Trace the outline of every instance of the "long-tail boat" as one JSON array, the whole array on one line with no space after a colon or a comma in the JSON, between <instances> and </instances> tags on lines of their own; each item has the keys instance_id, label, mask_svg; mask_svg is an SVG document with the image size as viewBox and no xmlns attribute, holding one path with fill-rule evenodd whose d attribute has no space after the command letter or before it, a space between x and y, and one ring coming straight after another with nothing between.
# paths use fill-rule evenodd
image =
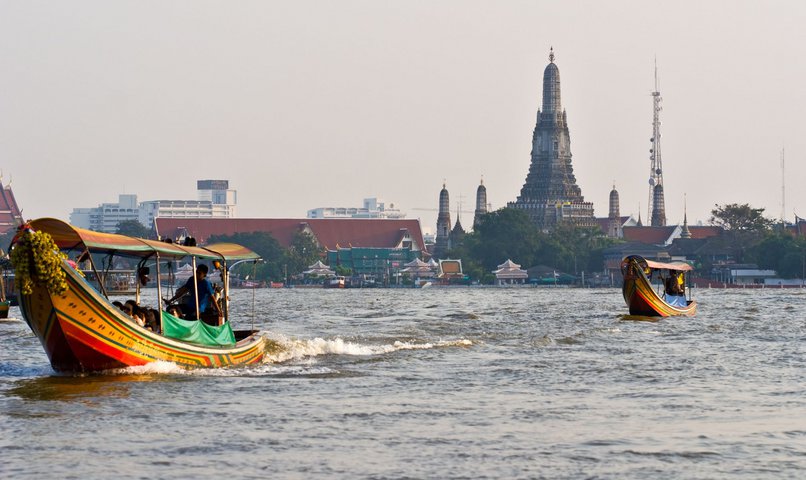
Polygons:
<instances>
[{"instance_id":1,"label":"long-tail boat","mask_svg":"<svg viewBox=\"0 0 806 480\"><path fill-rule=\"evenodd\" d=\"M25 236L37 231L48 234L58 250L54 254L60 257L52 263L65 275L38 274L33 270L33 284L26 294L18 283L20 309L25 321L41 342L54 370L68 372L90 372L144 365L156 361L172 362L183 368L239 366L260 363L271 342L254 329L233 331L229 323L229 308L224 300L224 324L212 327L201 320L180 320L163 311L160 273L169 263L182 259L190 259L195 267L196 259L211 261L226 275L228 262L258 260L258 255L246 248L235 244L221 244L197 247L92 231L75 227L56 219L45 218L31 221L20 228L12 243L11 250L25 244ZM82 274L71 257L90 263L95 278L103 278L97 272L98 263L111 265L113 258L121 257L138 262L138 272L151 269L145 265L156 266L158 311L161 324L153 332L110 303L102 284L93 286ZM65 288L54 290L42 277L62 277ZM224 299L228 299L228 282L224 280ZM27 261L19 261L25 268L32 268ZM26 254L34 262L33 254ZM138 281L137 302L140 294Z\"/></svg>"},{"instance_id":2,"label":"long-tail boat","mask_svg":"<svg viewBox=\"0 0 806 480\"><path fill-rule=\"evenodd\" d=\"M624 257L621 264L621 270L623 277L623 284L622 291L625 301L629 308L629 315L639 317L627 319L639 319L647 317L692 316L696 313L697 301L685 298L685 273L693 269L691 265L682 262L670 263L655 262L636 255ZM666 284L677 283L682 289L682 295L673 295ZM652 283L651 279L656 272L659 280L666 280L658 286L660 293Z\"/></svg>"}]
</instances>

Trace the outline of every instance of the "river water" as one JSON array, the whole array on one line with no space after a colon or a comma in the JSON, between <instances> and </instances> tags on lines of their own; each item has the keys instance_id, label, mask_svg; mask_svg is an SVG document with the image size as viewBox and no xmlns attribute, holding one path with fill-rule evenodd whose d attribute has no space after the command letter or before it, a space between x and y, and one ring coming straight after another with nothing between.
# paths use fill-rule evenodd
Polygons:
<instances>
[{"instance_id":1,"label":"river water","mask_svg":"<svg viewBox=\"0 0 806 480\"><path fill-rule=\"evenodd\" d=\"M806 479L806 290L697 290L700 307L697 317L662 320L656 323L619 321L626 309L619 290L462 288L329 290L289 289L233 292L233 311L242 315L235 328L253 323L284 346L283 351L263 365L242 369L184 371L165 363L101 375L69 376L54 374L41 347L22 321L0 321L0 478L337 478L527 478Z\"/></svg>"}]
</instances>

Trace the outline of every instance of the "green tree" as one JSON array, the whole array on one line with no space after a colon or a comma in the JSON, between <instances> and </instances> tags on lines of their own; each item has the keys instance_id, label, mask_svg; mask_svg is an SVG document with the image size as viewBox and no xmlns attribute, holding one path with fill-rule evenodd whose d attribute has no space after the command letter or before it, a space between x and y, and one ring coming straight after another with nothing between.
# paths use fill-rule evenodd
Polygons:
<instances>
[{"instance_id":1,"label":"green tree","mask_svg":"<svg viewBox=\"0 0 806 480\"><path fill-rule=\"evenodd\" d=\"M731 251L734 258L737 262L753 261L754 247L770 233L770 228L774 222L763 216L764 208L753 208L748 204L728 204L724 205L716 205L711 214L710 223L725 229L725 234L722 240L727 250Z\"/></svg>"},{"instance_id":2,"label":"green tree","mask_svg":"<svg viewBox=\"0 0 806 480\"><path fill-rule=\"evenodd\" d=\"M136 220L125 220L118 223L116 229L116 233L132 237L143 238L152 238L152 231Z\"/></svg>"},{"instance_id":3,"label":"green tree","mask_svg":"<svg viewBox=\"0 0 806 480\"><path fill-rule=\"evenodd\" d=\"M269 232L245 232L232 235L216 235L209 237L207 244L230 242L245 246L262 257L263 262L256 265L246 262L235 267L234 272L243 277L248 276L261 280L284 281L284 266L287 261L286 251Z\"/></svg>"},{"instance_id":4,"label":"green tree","mask_svg":"<svg viewBox=\"0 0 806 480\"><path fill-rule=\"evenodd\" d=\"M709 221L712 225L720 226L728 231L735 232L764 232L769 230L774 221L763 216L764 208L753 208L748 204L732 204L718 205L711 211L711 217Z\"/></svg>"},{"instance_id":5,"label":"green tree","mask_svg":"<svg viewBox=\"0 0 806 480\"><path fill-rule=\"evenodd\" d=\"M352 268L341 265L337 265L334 269L335 273L339 276L343 276L347 277L352 275Z\"/></svg>"},{"instance_id":6,"label":"green tree","mask_svg":"<svg viewBox=\"0 0 806 480\"><path fill-rule=\"evenodd\" d=\"M297 232L294 236L287 253L288 265L288 273L291 275L299 274L312 264L321 258L321 249L313 236L305 232Z\"/></svg>"},{"instance_id":7,"label":"green tree","mask_svg":"<svg viewBox=\"0 0 806 480\"><path fill-rule=\"evenodd\" d=\"M793 236L785 231L768 236L749 250L752 258L761 268L775 270L781 278L804 278L804 270L806 270L806 238Z\"/></svg>"},{"instance_id":8,"label":"green tree","mask_svg":"<svg viewBox=\"0 0 806 480\"><path fill-rule=\"evenodd\" d=\"M493 270L507 258L526 267L534 265L545 242L545 237L523 211L509 208L503 208L482 216L474 232L464 238L463 246L453 255L469 259L471 271L474 267L471 263L476 263L481 270L486 273Z\"/></svg>"},{"instance_id":9,"label":"green tree","mask_svg":"<svg viewBox=\"0 0 806 480\"><path fill-rule=\"evenodd\" d=\"M568 224L560 224L549 235L549 240L543 251L543 255L540 263L557 267L566 272L571 272L577 275L582 271L591 272L597 272L603 270L603 250L608 247L618 242L618 240L606 237L599 228L583 227L578 227Z\"/></svg>"}]
</instances>

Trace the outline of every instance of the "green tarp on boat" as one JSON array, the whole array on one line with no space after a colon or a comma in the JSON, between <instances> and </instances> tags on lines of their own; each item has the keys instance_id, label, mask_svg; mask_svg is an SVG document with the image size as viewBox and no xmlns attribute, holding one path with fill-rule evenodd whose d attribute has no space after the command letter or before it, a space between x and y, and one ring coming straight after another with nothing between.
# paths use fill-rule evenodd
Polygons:
<instances>
[{"instance_id":1,"label":"green tarp on boat","mask_svg":"<svg viewBox=\"0 0 806 480\"><path fill-rule=\"evenodd\" d=\"M224 346L228 347L235 344L235 337L232 329L228 321L223 326L212 326L200 321L180 319L164 311L162 313L162 322L163 334L168 337L183 341L201 345L212 346Z\"/></svg>"}]
</instances>

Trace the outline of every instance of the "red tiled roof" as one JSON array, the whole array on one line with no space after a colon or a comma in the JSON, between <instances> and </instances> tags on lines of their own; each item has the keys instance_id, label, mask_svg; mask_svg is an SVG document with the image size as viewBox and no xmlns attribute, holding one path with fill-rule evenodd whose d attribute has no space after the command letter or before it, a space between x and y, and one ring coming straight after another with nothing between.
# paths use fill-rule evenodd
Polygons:
<instances>
[{"instance_id":1,"label":"red tiled roof","mask_svg":"<svg viewBox=\"0 0 806 480\"><path fill-rule=\"evenodd\" d=\"M721 235L723 231L723 228L718 226L688 226L689 230L691 234L691 238L696 239L703 239L715 236Z\"/></svg>"},{"instance_id":2,"label":"red tiled roof","mask_svg":"<svg viewBox=\"0 0 806 480\"><path fill-rule=\"evenodd\" d=\"M4 234L21 224L22 221L21 212L18 206L10 186L4 186L0 185L0 234Z\"/></svg>"},{"instance_id":3,"label":"red tiled roof","mask_svg":"<svg viewBox=\"0 0 806 480\"><path fill-rule=\"evenodd\" d=\"M284 247L289 247L295 234L308 226L322 247L333 250L339 247L361 247L392 248L398 246L407 230L415 245L424 251L424 243L419 220L413 219L313 219L306 218L290 219L209 219L175 218L158 218L155 221L159 234L164 237L176 238L187 234L195 238L200 243L204 243L212 235L232 235L236 233L268 232Z\"/></svg>"},{"instance_id":4,"label":"red tiled roof","mask_svg":"<svg viewBox=\"0 0 806 480\"><path fill-rule=\"evenodd\" d=\"M667 226L659 227L645 226L641 227L635 226L630 226L628 227L623 227L623 238L627 241L631 241L654 245L665 244L677 226Z\"/></svg>"},{"instance_id":5,"label":"red tiled roof","mask_svg":"<svg viewBox=\"0 0 806 480\"><path fill-rule=\"evenodd\" d=\"M641 226L627 226L623 227L623 238L627 241L638 242L651 245L664 245L677 227L677 225L668 225L663 227ZM688 226L692 239L703 239L720 235L723 231L722 227L714 226Z\"/></svg>"}]
</instances>

